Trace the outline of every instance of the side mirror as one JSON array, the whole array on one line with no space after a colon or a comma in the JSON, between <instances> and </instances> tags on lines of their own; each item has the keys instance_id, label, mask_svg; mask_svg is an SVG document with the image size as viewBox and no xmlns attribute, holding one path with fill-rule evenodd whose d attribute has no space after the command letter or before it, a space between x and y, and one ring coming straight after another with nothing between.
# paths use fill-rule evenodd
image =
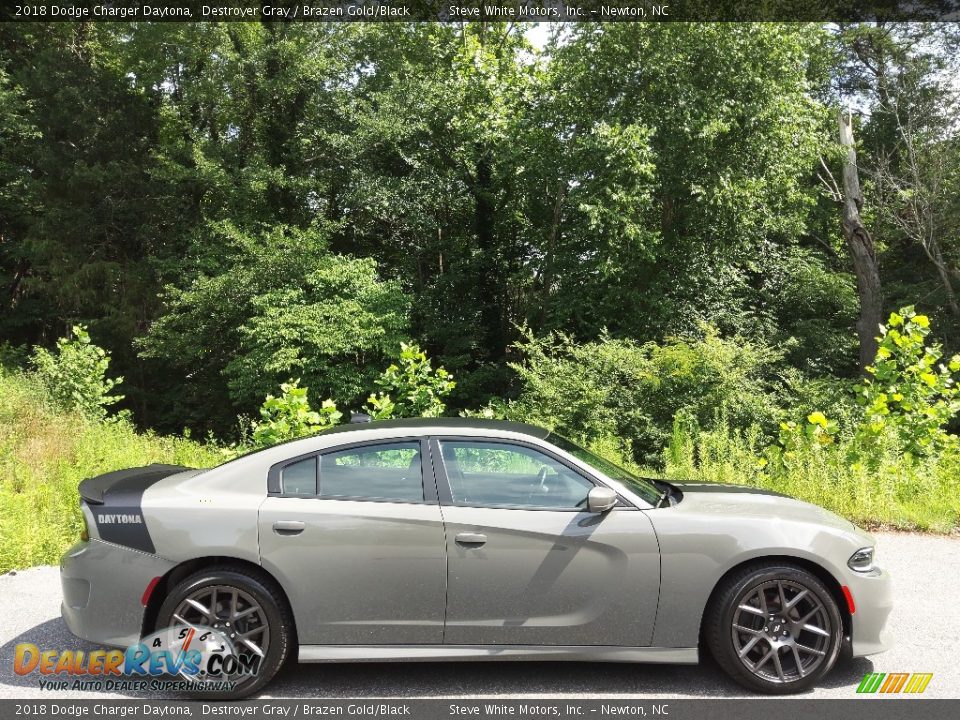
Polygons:
<instances>
[{"instance_id":1,"label":"side mirror","mask_svg":"<svg viewBox=\"0 0 960 720\"><path fill-rule=\"evenodd\" d=\"M613 490L605 487L595 486L589 492L587 500L587 511L591 513L603 513L613 508L618 503L618 494Z\"/></svg>"}]
</instances>

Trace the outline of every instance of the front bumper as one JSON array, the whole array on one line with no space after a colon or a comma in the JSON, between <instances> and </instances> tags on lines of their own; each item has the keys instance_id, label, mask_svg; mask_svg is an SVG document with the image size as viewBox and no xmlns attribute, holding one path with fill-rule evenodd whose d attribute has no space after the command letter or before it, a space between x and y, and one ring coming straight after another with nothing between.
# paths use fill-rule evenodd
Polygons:
<instances>
[{"instance_id":1,"label":"front bumper","mask_svg":"<svg viewBox=\"0 0 960 720\"><path fill-rule=\"evenodd\" d=\"M846 579L855 604L855 611L852 616L852 656L859 657L879 653L891 648L894 642L893 635L886 624L893 607L893 585L889 572L881 568L870 574L848 573Z\"/></svg>"},{"instance_id":2,"label":"front bumper","mask_svg":"<svg viewBox=\"0 0 960 720\"><path fill-rule=\"evenodd\" d=\"M140 639L144 610L141 601L145 590L152 579L163 575L174 567L174 563L150 554L92 539L74 545L61 557L60 568L63 596L61 614L69 630L78 637L99 644L122 647L134 644Z\"/></svg>"}]
</instances>

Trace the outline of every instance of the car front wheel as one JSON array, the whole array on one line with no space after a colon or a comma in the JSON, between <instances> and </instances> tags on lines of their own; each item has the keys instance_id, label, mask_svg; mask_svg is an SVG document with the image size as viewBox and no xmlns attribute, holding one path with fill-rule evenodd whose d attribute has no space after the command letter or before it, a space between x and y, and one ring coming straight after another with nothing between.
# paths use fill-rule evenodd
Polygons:
<instances>
[{"instance_id":1,"label":"car front wheel","mask_svg":"<svg viewBox=\"0 0 960 720\"><path fill-rule=\"evenodd\" d=\"M789 694L804 691L816 683L834 666L842 644L842 621L837 603L830 592L816 576L801 568L788 565L752 565L730 577L719 589L707 613L706 640L715 659L736 681L750 689L768 694Z\"/></svg>"}]
</instances>

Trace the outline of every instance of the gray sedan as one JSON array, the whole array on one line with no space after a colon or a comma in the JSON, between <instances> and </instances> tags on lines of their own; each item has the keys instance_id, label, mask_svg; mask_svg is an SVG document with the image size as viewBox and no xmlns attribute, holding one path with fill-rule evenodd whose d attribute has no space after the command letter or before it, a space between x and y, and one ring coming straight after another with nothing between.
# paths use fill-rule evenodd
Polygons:
<instances>
[{"instance_id":1,"label":"gray sedan","mask_svg":"<svg viewBox=\"0 0 960 720\"><path fill-rule=\"evenodd\" d=\"M844 646L856 657L881 652L890 642L885 626L892 605L889 575L875 563L873 539L849 522L819 507L760 489L707 483L676 483L640 478L557 435L527 424L469 419L420 419L349 425L258 451L205 471L159 465L110 473L81 482L79 495L88 531L62 558L63 617L74 635L106 645L162 648L197 653L196 663L176 667L192 689L213 696L244 697L264 687L289 657L303 662L497 660L587 660L641 663L694 663L708 650L734 680L760 693L785 694L807 689L828 673Z\"/></svg>"}]
</instances>

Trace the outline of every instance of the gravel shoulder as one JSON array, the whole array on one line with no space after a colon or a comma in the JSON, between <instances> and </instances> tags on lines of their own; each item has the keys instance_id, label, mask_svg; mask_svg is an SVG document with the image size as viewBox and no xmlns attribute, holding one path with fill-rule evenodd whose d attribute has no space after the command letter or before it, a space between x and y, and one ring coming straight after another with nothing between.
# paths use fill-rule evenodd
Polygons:
<instances>
[{"instance_id":1,"label":"gravel shoulder","mask_svg":"<svg viewBox=\"0 0 960 720\"><path fill-rule=\"evenodd\" d=\"M261 698L422 697L476 698L485 697L645 698L649 699L743 697L744 693L709 660L698 666L520 662L425 663L313 665L291 666L282 671ZM960 670L956 650L955 598L960 597L960 538L894 533L878 533L878 560L894 574L896 603L891 622L897 645L885 654L841 662L818 688L801 696L807 698L852 698L863 675L869 672L932 672L934 676L923 697L960 698ZM36 674L21 677L12 672L15 645L30 642L44 649L97 649L71 635L61 620L59 575L57 567L39 567L0 576L0 698L121 698L130 696L102 693L38 690Z\"/></svg>"}]
</instances>

